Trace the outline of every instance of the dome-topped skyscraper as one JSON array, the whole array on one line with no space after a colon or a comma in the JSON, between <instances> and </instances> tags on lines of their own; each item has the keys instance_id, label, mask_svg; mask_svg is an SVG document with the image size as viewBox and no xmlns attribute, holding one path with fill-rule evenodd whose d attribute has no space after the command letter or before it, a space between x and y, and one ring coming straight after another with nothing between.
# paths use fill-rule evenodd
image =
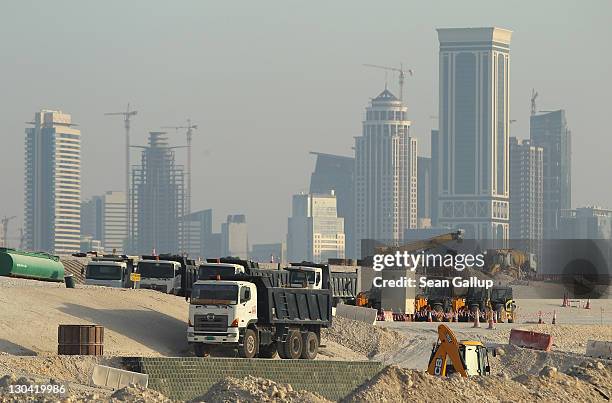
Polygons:
<instances>
[{"instance_id":1,"label":"dome-topped skyscraper","mask_svg":"<svg viewBox=\"0 0 612 403\"><path fill-rule=\"evenodd\" d=\"M402 240L405 229L417 227L417 140L409 136L410 122L407 118L407 109L398 98L385 88L377 97L373 98L370 105L366 109L366 118L363 124L363 135L355 138L355 221L357 249L359 256L361 251L360 244L362 239L374 239L379 241Z\"/></svg>"}]
</instances>

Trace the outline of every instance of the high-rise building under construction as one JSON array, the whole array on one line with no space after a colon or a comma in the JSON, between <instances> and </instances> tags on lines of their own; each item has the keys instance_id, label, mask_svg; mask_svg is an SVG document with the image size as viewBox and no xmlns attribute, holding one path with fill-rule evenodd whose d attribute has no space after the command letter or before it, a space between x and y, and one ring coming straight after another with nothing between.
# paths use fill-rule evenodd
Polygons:
<instances>
[{"instance_id":1,"label":"high-rise building under construction","mask_svg":"<svg viewBox=\"0 0 612 403\"><path fill-rule=\"evenodd\" d=\"M140 165L132 168L131 210L132 214L130 249L132 253L150 253L153 249L159 253L178 253L182 244L182 229L181 220L184 214L185 191L183 167L175 164L175 153L168 143L165 132L150 132L148 145L142 152Z\"/></svg>"}]
</instances>

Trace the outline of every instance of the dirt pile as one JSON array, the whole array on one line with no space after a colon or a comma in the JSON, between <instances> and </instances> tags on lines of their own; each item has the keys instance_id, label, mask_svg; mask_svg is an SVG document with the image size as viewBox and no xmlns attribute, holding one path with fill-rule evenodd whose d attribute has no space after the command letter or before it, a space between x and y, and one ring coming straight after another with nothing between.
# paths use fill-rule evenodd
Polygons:
<instances>
[{"instance_id":1,"label":"dirt pile","mask_svg":"<svg viewBox=\"0 0 612 403\"><path fill-rule=\"evenodd\" d=\"M393 330L341 317L334 317L331 328L326 329L322 329L321 335L323 340L330 340L352 350L360 353L370 358L380 353L392 350L405 343L406 339L403 335Z\"/></svg>"},{"instance_id":2,"label":"dirt pile","mask_svg":"<svg viewBox=\"0 0 612 403\"><path fill-rule=\"evenodd\" d=\"M395 366L388 366L375 377L358 388L342 402L361 402L365 401L394 402L424 401L429 402L452 401L472 401L495 402L507 401L530 402L535 400L564 402L569 401L591 402L596 401L608 401L612 390L612 368L601 363L572 367L566 374L554 367L546 366L536 375L522 375L512 378L505 373L484 377L463 378L456 376L445 378L434 377L424 372L399 368Z\"/></svg>"},{"instance_id":3,"label":"dirt pile","mask_svg":"<svg viewBox=\"0 0 612 403\"><path fill-rule=\"evenodd\" d=\"M284 384L261 378L248 376L242 379L228 377L212 386L206 394L200 397L194 399L190 402L225 402L229 403L238 402L301 402L325 403L329 401L317 394L305 391L295 391L290 384Z\"/></svg>"}]
</instances>

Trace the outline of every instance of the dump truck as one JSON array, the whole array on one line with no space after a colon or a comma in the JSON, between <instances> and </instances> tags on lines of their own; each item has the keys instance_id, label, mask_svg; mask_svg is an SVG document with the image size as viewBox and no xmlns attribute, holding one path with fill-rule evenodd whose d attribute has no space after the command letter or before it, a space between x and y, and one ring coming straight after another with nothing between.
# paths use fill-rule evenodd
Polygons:
<instances>
[{"instance_id":1,"label":"dump truck","mask_svg":"<svg viewBox=\"0 0 612 403\"><path fill-rule=\"evenodd\" d=\"M457 373L464 377L479 375L490 375L490 369L488 357L488 349L479 341L466 340L464 341L458 341L453 331L447 325L441 324L438 327L438 340L433 346L427 370L430 375L439 376L448 376L453 373Z\"/></svg>"},{"instance_id":2,"label":"dump truck","mask_svg":"<svg viewBox=\"0 0 612 403\"><path fill-rule=\"evenodd\" d=\"M289 271L289 282L292 287L299 287L305 282L310 288L327 289L332 290L333 302L334 307L340 303L351 305L356 305L356 300L359 293L359 277L357 271L331 271L330 266L325 264L320 264L305 261L298 263L292 263L285 270Z\"/></svg>"},{"instance_id":3,"label":"dump truck","mask_svg":"<svg viewBox=\"0 0 612 403\"><path fill-rule=\"evenodd\" d=\"M143 259L138 262L137 267L137 271L140 275L140 288L157 290L165 293L178 295L181 287L181 263L167 260L153 259Z\"/></svg>"},{"instance_id":4,"label":"dump truck","mask_svg":"<svg viewBox=\"0 0 612 403\"><path fill-rule=\"evenodd\" d=\"M508 323L514 323L516 320L516 303L513 298L513 291L511 286L495 286L491 289L489 306L496 314L499 321L507 320Z\"/></svg>"},{"instance_id":5,"label":"dump truck","mask_svg":"<svg viewBox=\"0 0 612 403\"><path fill-rule=\"evenodd\" d=\"M332 318L332 295L330 290L321 289L281 287L274 287L268 277L238 274L232 278L227 277L223 280L200 280L194 283L190 299L187 338L197 356L207 356L213 347L227 347L221 350L237 350L240 356L246 358L274 358L276 354L285 359L314 359L318 352L322 328L331 326Z\"/></svg>"},{"instance_id":6,"label":"dump truck","mask_svg":"<svg viewBox=\"0 0 612 403\"><path fill-rule=\"evenodd\" d=\"M100 257L94 257L87 265L85 269L85 284L90 285L95 285L119 288L132 288L134 284L131 278L131 274L134 273L138 258L125 255L104 255Z\"/></svg>"}]
</instances>

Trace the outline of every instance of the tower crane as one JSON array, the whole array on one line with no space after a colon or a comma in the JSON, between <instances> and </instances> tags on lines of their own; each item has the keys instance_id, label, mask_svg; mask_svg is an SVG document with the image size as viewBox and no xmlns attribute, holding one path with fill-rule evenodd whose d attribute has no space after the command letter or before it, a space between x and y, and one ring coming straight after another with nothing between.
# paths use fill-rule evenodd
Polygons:
<instances>
[{"instance_id":1,"label":"tower crane","mask_svg":"<svg viewBox=\"0 0 612 403\"><path fill-rule=\"evenodd\" d=\"M128 102L126 112L113 112L105 113L106 116L122 116L124 121L125 135L126 139L125 160L125 192L127 216L127 224L128 242L131 242L131 220L132 214L131 210L130 189L130 130L131 118L139 112L135 110L130 110L130 105ZM131 243L127 245L131 248Z\"/></svg>"},{"instance_id":2,"label":"tower crane","mask_svg":"<svg viewBox=\"0 0 612 403\"><path fill-rule=\"evenodd\" d=\"M9 222L13 219L17 217L15 216L10 216L12 217L3 216L5 217L1 219L3 235L3 245L4 247L8 247L8 226Z\"/></svg>"},{"instance_id":3,"label":"tower crane","mask_svg":"<svg viewBox=\"0 0 612 403\"><path fill-rule=\"evenodd\" d=\"M413 70L411 69L404 70L402 63L399 68L385 66L370 64L363 64L363 66L381 69L395 72L399 73L399 79L400 101L403 101L403 90L404 82L406 74L413 75Z\"/></svg>"}]
</instances>

